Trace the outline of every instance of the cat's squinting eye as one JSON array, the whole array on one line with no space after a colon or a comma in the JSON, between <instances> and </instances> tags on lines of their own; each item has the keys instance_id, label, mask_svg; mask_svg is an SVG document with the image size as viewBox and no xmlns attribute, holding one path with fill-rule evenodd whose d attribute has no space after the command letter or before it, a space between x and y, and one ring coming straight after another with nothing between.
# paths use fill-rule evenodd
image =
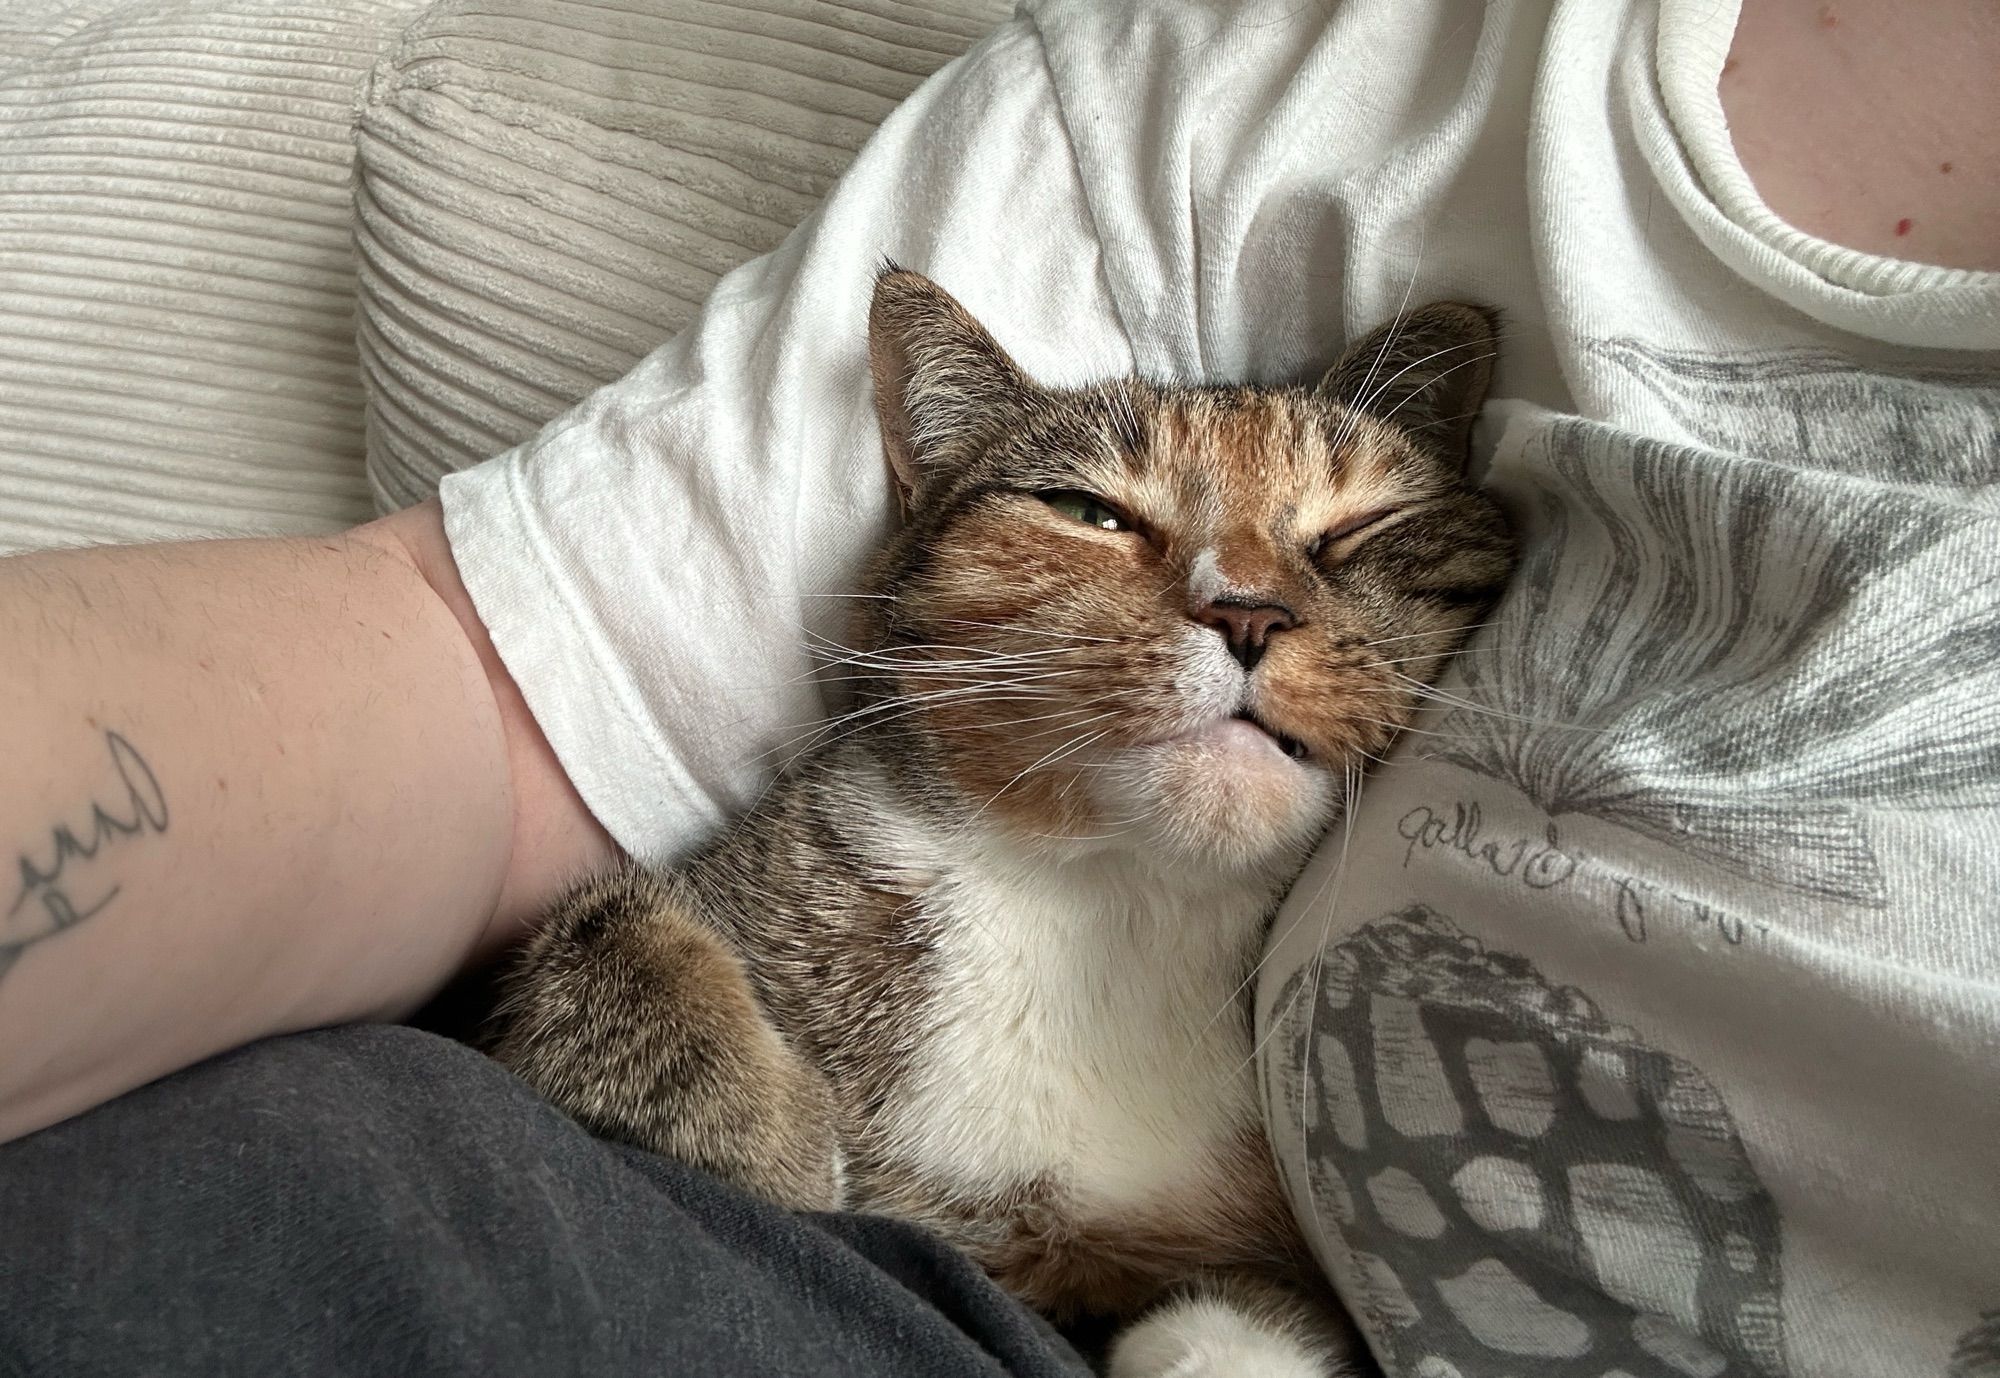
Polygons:
<instances>
[{"instance_id":1,"label":"cat's squinting eye","mask_svg":"<svg viewBox=\"0 0 2000 1378\"><path fill-rule=\"evenodd\" d=\"M1039 499L1056 511L1076 521L1107 531L1124 531L1133 529L1133 523L1116 509L1094 495L1076 490L1057 490L1037 494Z\"/></svg>"},{"instance_id":2,"label":"cat's squinting eye","mask_svg":"<svg viewBox=\"0 0 2000 1378\"><path fill-rule=\"evenodd\" d=\"M1322 533L1310 543L1308 550L1309 556L1316 559L1331 545L1358 534L1396 514L1399 509L1392 507L1379 507L1361 512L1338 523Z\"/></svg>"}]
</instances>

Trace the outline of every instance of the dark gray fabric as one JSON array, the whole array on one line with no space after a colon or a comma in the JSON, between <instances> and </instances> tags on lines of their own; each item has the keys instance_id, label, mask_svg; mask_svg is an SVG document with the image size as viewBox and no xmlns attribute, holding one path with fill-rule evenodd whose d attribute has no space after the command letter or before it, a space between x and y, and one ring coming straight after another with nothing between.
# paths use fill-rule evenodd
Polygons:
<instances>
[{"instance_id":1,"label":"dark gray fabric","mask_svg":"<svg viewBox=\"0 0 2000 1378\"><path fill-rule=\"evenodd\" d=\"M592 1139L489 1060L452 1042L405 1028L363 1027L274 1039L186 1071L0 1150L0 1368L27 1375L479 1375L867 1375L1013 1374L1071 1378L1083 1369L1073 1353L952 1250L916 1229L876 1217L787 1215L668 1160Z\"/></svg>"}]
</instances>

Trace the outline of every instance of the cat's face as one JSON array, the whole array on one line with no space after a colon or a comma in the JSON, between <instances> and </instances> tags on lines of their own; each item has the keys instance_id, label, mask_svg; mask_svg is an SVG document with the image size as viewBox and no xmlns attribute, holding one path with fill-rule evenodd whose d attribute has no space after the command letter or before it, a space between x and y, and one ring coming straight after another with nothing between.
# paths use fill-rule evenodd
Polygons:
<instances>
[{"instance_id":1,"label":"cat's face","mask_svg":"<svg viewBox=\"0 0 2000 1378\"><path fill-rule=\"evenodd\" d=\"M1020 836L1078 847L1120 847L1229 866L1288 860L1321 832L1358 776L1411 716L1420 691L1496 594L1510 567L1512 543L1496 506L1461 482L1467 428L1488 380L1493 327L1470 307L1434 306L1360 345L1314 389L1158 388L1132 381L1061 393L1035 387L961 307L925 278L890 272L877 285L870 344L886 443L910 517L881 562L864 642L873 650L863 710L896 722L968 806Z\"/></svg>"}]
</instances>

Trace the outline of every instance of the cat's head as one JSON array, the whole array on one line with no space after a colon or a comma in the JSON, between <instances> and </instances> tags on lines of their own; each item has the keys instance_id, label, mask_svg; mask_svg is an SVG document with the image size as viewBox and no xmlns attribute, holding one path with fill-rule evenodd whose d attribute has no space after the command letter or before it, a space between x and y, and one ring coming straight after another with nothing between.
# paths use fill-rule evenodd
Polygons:
<instances>
[{"instance_id":1,"label":"cat's head","mask_svg":"<svg viewBox=\"0 0 2000 1378\"><path fill-rule=\"evenodd\" d=\"M949 792L952 805L1019 836L1077 848L1116 847L1226 868L1284 864L1321 833L1360 774L1412 715L1419 693L1496 595L1510 570L1513 542L1497 505L1464 482L1470 426L1488 387L1496 333L1487 313L1458 303L1427 306L1368 336L1312 387L1166 387L1126 380L1065 392L1038 387L964 308L926 277L892 268L877 281L870 317L870 360L885 446L907 519L882 556L862 625L861 722L877 722L876 746Z\"/></svg>"}]
</instances>

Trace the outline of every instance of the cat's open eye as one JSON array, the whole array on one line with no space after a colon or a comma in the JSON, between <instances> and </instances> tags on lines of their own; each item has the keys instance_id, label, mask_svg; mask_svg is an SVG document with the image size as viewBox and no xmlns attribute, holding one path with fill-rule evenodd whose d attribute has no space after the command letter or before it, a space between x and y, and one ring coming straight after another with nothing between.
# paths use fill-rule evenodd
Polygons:
<instances>
[{"instance_id":1,"label":"cat's open eye","mask_svg":"<svg viewBox=\"0 0 2000 1378\"><path fill-rule=\"evenodd\" d=\"M1076 490L1057 490L1036 494L1040 499L1054 510L1074 520L1107 531L1124 531L1134 529L1131 521L1115 508L1094 495Z\"/></svg>"},{"instance_id":2,"label":"cat's open eye","mask_svg":"<svg viewBox=\"0 0 2000 1378\"><path fill-rule=\"evenodd\" d=\"M1308 547L1309 558L1317 559L1330 547L1336 543L1359 534L1396 514L1398 508L1385 506L1363 511L1343 520L1319 535Z\"/></svg>"}]
</instances>

